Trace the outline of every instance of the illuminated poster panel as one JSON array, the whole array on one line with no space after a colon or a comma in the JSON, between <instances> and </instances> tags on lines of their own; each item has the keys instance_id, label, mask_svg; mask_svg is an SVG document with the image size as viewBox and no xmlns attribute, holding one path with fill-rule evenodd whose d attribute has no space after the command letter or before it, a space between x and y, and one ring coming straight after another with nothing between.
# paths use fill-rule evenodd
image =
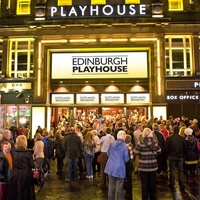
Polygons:
<instances>
[{"instance_id":1,"label":"illuminated poster panel","mask_svg":"<svg viewBox=\"0 0 200 200\"><path fill-rule=\"evenodd\" d=\"M149 93L143 93L139 94L127 94L126 97L127 104L148 104L150 100L149 99Z\"/></svg>"},{"instance_id":2,"label":"illuminated poster panel","mask_svg":"<svg viewBox=\"0 0 200 200\"><path fill-rule=\"evenodd\" d=\"M99 102L99 94L76 94L76 103L79 104L98 104Z\"/></svg>"},{"instance_id":3,"label":"illuminated poster panel","mask_svg":"<svg viewBox=\"0 0 200 200\"><path fill-rule=\"evenodd\" d=\"M101 97L101 103L104 104L123 104L124 102L124 94L102 94Z\"/></svg>"},{"instance_id":4,"label":"illuminated poster panel","mask_svg":"<svg viewBox=\"0 0 200 200\"><path fill-rule=\"evenodd\" d=\"M54 104L74 104L74 94L52 94L51 97L51 103Z\"/></svg>"},{"instance_id":5,"label":"illuminated poster panel","mask_svg":"<svg viewBox=\"0 0 200 200\"><path fill-rule=\"evenodd\" d=\"M51 79L75 79L88 78L86 79L93 78L101 78L105 79L110 78L148 78L148 52L144 51L142 52L112 52L90 53L91 52L85 53L52 53L51 58L51 64L52 62L51 71Z\"/></svg>"}]
</instances>

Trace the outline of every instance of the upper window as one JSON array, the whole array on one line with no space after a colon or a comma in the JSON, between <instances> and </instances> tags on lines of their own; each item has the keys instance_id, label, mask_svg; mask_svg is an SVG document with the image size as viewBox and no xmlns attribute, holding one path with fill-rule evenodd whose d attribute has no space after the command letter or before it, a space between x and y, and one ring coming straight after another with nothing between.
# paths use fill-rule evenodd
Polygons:
<instances>
[{"instance_id":1,"label":"upper window","mask_svg":"<svg viewBox=\"0 0 200 200\"><path fill-rule=\"evenodd\" d=\"M0 40L0 73L2 73L2 62L3 54L2 56L3 50L3 42L4 41Z\"/></svg>"},{"instance_id":2,"label":"upper window","mask_svg":"<svg viewBox=\"0 0 200 200\"><path fill-rule=\"evenodd\" d=\"M34 39L30 38L24 38L22 39L11 39L10 42L9 62L9 77L15 78L22 77L33 77L34 63L33 55L34 53Z\"/></svg>"},{"instance_id":3,"label":"upper window","mask_svg":"<svg viewBox=\"0 0 200 200\"><path fill-rule=\"evenodd\" d=\"M91 4L94 5L99 5L104 4L102 5L106 4L106 0L91 0Z\"/></svg>"},{"instance_id":4,"label":"upper window","mask_svg":"<svg viewBox=\"0 0 200 200\"><path fill-rule=\"evenodd\" d=\"M16 7L17 10L16 11L17 15L25 15L30 14L30 8L31 0L17 0L17 9Z\"/></svg>"},{"instance_id":5,"label":"upper window","mask_svg":"<svg viewBox=\"0 0 200 200\"><path fill-rule=\"evenodd\" d=\"M125 4L140 4L140 0L125 0Z\"/></svg>"},{"instance_id":6,"label":"upper window","mask_svg":"<svg viewBox=\"0 0 200 200\"><path fill-rule=\"evenodd\" d=\"M166 72L166 76L192 76L193 69L192 56L192 47L191 36L179 36L181 37L175 36L166 36L165 39L165 56Z\"/></svg>"},{"instance_id":7,"label":"upper window","mask_svg":"<svg viewBox=\"0 0 200 200\"><path fill-rule=\"evenodd\" d=\"M168 0L168 3L169 11L183 11L183 0Z\"/></svg>"},{"instance_id":8,"label":"upper window","mask_svg":"<svg viewBox=\"0 0 200 200\"><path fill-rule=\"evenodd\" d=\"M58 0L58 6L71 6L72 4L72 0Z\"/></svg>"}]
</instances>

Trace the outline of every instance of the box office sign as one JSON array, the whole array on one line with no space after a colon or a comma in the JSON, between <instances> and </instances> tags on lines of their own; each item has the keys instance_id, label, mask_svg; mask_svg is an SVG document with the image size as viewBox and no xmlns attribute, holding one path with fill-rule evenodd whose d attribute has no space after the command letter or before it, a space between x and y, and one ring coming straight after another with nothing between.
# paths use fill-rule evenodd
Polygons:
<instances>
[{"instance_id":1,"label":"box office sign","mask_svg":"<svg viewBox=\"0 0 200 200\"><path fill-rule=\"evenodd\" d=\"M54 104L74 104L74 94L52 94L51 97L51 103Z\"/></svg>"},{"instance_id":2,"label":"box office sign","mask_svg":"<svg viewBox=\"0 0 200 200\"><path fill-rule=\"evenodd\" d=\"M76 94L76 103L79 104L99 104L99 94Z\"/></svg>"},{"instance_id":3,"label":"box office sign","mask_svg":"<svg viewBox=\"0 0 200 200\"><path fill-rule=\"evenodd\" d=\"M146 17L150 15L150 5L140 4L117 4L113 5L84 5L64 6L48 6L47 9L47 18L49 19L58 18L62 19L69 18L86 18L93 17L91 18L98 17Z\"/></svg>"},{"instance_id":4,"label":"box office sign","mask_svg":"<svg viewBox=\"0 0 200 200\"><path fill-rule=\"evenodd\" d=\"M91 78L104 78L102 79L111 78L148 78L148 54L145 50L141 52L113 52L91 53L53 53L51 58L52 63L51 78L54 79L70 79Z\"/></svg>"},{"instance_id":5,"label":"box office sign","mask_svg":"<svg viewBox=\"0 0 200 200\"><path fill-rule=\"evenodd\" d=\"M127 104L148 104L150 100L149 99L149 93L143 93L139 94L127 94L126 97Z\"/></svg>"},{"instance_id":6,"label":"box office sign","mask_svg":"<svg viewBox=\"0 0 200 200\"><path fill-rule=\"evenodd\" d=\"M124 102L124 94L102 94L101 97L101 103L104 104L123 104Z\"/></svg>"},{"instance_id":7,"label":"box office sign","mask_svg":"<svg viewBox=\"0 0 200 200\"><path fill-rule=\"evenodd\" d=\"M166 96L166 101L169 102L178 102L182 101L180 102L186 101L195 102L199 102L200 97L200 93L198 92L186 92L182 93L168 93Z\"/></svg>"}]
</instances>

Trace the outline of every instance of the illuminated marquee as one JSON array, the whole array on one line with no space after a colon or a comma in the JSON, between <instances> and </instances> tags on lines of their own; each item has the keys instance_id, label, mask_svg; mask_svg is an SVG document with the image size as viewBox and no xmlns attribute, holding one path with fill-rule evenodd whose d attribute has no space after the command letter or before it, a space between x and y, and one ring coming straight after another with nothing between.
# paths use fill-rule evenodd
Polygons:
<instances>
[{"instance_id":1,"label":"illuminated marquee","mask_svg":"<svg viewBox=\"0 0 200 200\"><path fill-rule=\"evenodd\" d=\"M69 6L55 6L49 7L47 8L48 18L74 18L79 17L77 18L84 17L115 17L140 17L149 16L149 5L141 4L129 4L125 5L89 5Z\"/></svg>"},{"instance_id":2,"label":"illuminated marquee","mask_svg":"<svg viewBox=\"0 0 200 200\"><path fill-rule=\"evenodd\" d=\"M52 53L52 57L51 61L52 65L51 76L52 79L60 79L73 78L71 79L82 78L84 75L84 78L110 78L112 75L112 78L148 78L148 52L103 52L101 53Z\"/></svg>"}]
</instances>

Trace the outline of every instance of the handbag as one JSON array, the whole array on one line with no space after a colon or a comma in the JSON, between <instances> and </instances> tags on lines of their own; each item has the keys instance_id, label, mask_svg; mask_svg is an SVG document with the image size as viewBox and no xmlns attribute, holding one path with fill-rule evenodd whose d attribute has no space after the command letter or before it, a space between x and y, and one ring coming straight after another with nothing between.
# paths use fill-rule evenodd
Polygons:
<instances>
[{"instance_id":1,"label":"handbag","mask_svg":"<svg viewBox=\"0 0 200 200\"><path fill-rule=\"evenodd\" d=\"M33 181L35 185L39 186L43 186L44 184L44 173L36 167L33 171Z\"/></svg>"},{"instance_id":2,"label":"handbag","mask_svg":"<svg viewBox=\"0 0 200 200\"><path fill-rule=\"evenodd\" d=\"M97 158L97 162L100 163L101 161L101 154L99 154Z\"/></svg>"}]
</instances>

